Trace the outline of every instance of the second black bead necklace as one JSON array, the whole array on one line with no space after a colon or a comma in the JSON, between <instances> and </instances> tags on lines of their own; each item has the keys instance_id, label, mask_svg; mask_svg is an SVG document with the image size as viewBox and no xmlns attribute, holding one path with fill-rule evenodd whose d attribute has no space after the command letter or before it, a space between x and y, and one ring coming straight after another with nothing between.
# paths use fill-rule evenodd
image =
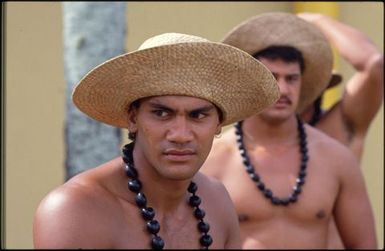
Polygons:
<instances>
[{"instance_id":1,"label":"second black bead necklace","mask_svg":"<svg viewBox=\"0 0 385 251\"><path fill-rule=\"evenodd\" d=\"M147 221L146 226L147 230L152 236L150 244L152 249L163 249L164 245L164 241L158 234L160 229L160 225L158 221L154 219L155 215L155 212L153 208L147 206L147 200L145 195L141 191L142 185L139 179L137 170L134 166L133 156L132 154L133 152L134 142L125 145L122 150L123 152L123 160L125 164L125 170L126 174L130 179L128 182L128 187L130 191L136 193L135 201L141 212L142 218ZM194 182L191 182L187 190L191 195L189 199L189 205L194 208L195 208L194 213L195 218L198 220L197 228L202 234L199 240L200 243L203 248L206 249L211 245L213 241L211 237L208 233L210 227L208 223L204 222L205 211L198 206L201 204L201 199L196 194L198 187Z\"/></svg>"},{"instance_id":2,"label":"second black bead necklace","mask_svg":"<svg viewBox=\"0 0 385 251\"><path fill-rule=\"evenodd\" d=\"M251 162L246 149L244 145L242 127L243 120L235 124L235 130L237 141L238 146L246 171L252 180L252 181L256 183L258 189L263 193L266 198L271 200L274 205L283 205L285 206L291 203L295 203L298 199L298 197L302 190L301 187L304 185L305 181L307 164L308 160L307 137L305 129L303 123L297 115L297 127L299 138L299 142L301 157L301 161L300 168L296 182L293 188L292 192L289 197L284 198L280 198L276 197L270 189L266 187L261 178L256 172L254 167Z\"/></svg>"}]
</instances>

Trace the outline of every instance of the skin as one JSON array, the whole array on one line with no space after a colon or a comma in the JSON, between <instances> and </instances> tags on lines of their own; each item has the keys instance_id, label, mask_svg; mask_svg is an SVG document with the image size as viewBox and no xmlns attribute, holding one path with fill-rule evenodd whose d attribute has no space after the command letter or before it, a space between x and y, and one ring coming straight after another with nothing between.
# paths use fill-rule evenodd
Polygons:
<instances>
[{"instance_id":1,"label":"skin","mask_svg":"<svg viewBox=\"0 0 385 251\"><path fill-rule=\"evenodd\" d=\"M148 206L153 207L156 213L155 219L159 221L161 227L158 235L162 237L165 243L164 248L192 248L196 249L201 248L199 241L201 234L197 228L198 221L193 214L193 208L186 203L191 194L186 191L191 179L198 185L197 195L203 200L199 208L206 210L204 221L210 224L210 234L214 240L210 248L240 248L239 227L235 210L227 192L221 183L198 172L210 151L214 135L220 132L221 127L216 109L210 102L198 98L183 96L161 96L144 99L141 103L140 107L131 111L129 115L129 131L136 133L134 152L134 162L143 186L142 191L147 196ZM145 223L135 202L135 194L127 189L128 179L124 171L124 165L121 156L97 167L79 174L47 195L40 204L36 212L33 226L34 248L45 249L63 248L144 249L150 248L149 242L151 236L145 229Z\"/></svg>"},{"instance_id":2,"label":"skin","mask_svg":"<svg viewBox=\"0 0 385 251\"><path fill-rule=\"evenodd\" d=\"M314 127L324 132L348 147L360 162L362 158L366 136L370 125L381 106L383 102L383 55L369 38L357 29L342 23L330 17L316 13L299 13L299 17L317 26L324 34L329 41L337 50L344 60L352 65L356 72L347 82L344 90L344 94L337 103L323 114L320 120ZM331 224L329 248L333 249L338 248L343 248L343 244L336 228L334 224ZM312 104L304 110L301 116L305 121L309 121L314 111L314 106Z\"/></svg>"},{"instance_id":3,"label":"skin","mask_svg":"<svg viewBox=\"0 0 385 251\"><path fill-rule=\"evenodd\" d=\"M247 249L304 249L323 249L327 247L328 228L333 215L346 248L376 248L376 244L373 214L369 201L363 177L357 161L353 154L344 146L320 131L305 124L307 136L309 158L306 178L297 202L288 206L275 206L257 189L255 184L246 173L236 141L234 128L227 130L220 139L216 140L208 158L202 169L205 174L215 177L225 185L236 208L240 223L242 248ZM295 62L289 63L279 60L260 59L277 79L281 93L281 97L276 104L266 109L258 115L245 119L243 124L244 142L252 164L266 186L272 190L274 195L284 198L289 196L297 178L301 158L299 149L297 127L295 112L298 103L301 81L299 64Z\"/></svg>"}]
</instances>

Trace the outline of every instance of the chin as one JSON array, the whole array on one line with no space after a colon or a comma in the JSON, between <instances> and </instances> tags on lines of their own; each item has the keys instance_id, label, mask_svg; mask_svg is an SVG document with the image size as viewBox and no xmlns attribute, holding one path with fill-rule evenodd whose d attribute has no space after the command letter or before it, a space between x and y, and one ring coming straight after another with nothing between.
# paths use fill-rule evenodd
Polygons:
<instances>
[{"instance_id":1,"label":"chin","mask_svg":"<svg viewBox=\"0 0 385 251\"><path fill-rule=\"evenodd\" d=\"M159 169L158 170L159 174L165 178L173 180L178 180L178 181L182 180L193 179L192 178L199 170L200 169L191 165L184 165L180 164L182 165L170 165L164 166Z\"/></svg>"},{"instance_id":2,"label":"chin","mask_svg":"<svg viewBox=\"0 0 385 251\"><path fill-rule=\"evenodd\" d=\"M278 123L283 122L289 119L294 113L293 111L289 111L285 110L286 111L280 110L275 110L264 113L263 112L260 116L265 120L274 123Z\"/></svg>"}]
</instances>

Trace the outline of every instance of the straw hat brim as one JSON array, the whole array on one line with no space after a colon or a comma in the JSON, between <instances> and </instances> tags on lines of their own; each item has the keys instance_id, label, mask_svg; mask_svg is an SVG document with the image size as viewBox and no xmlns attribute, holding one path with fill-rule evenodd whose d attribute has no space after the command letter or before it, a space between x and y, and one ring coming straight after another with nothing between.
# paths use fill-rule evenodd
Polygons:
<instances>
[{"instance_id":1,"label":"straw hat brim","mask_svg":"<svg viewBox=\"0 0 385 251\"><path fill-rule=\"evenodd\" d=\"M80 110L96 120L121 128L128 128L128 110L131 103L140 98L163 95L181 95L197 97L210 101L223 111L224 119L222 125L226 125L258 113L265 108L275 103L279 96L279 91L276 81L270 71L261 63L246 53L234 47L220 43L210 42L196 42L192 43L178 43L143 49L116 57L94 68L80 81L73 91L73 102Z\"/></svg>"},{"instance_id":2,"label":"straw hat brim","mask_svg":"<svg viewBox=\"0 0 385 251\"><path fill-rule=\"evenodd\" d=\"M300 98L297 110L299 112L314 101L327 87L331 78L333 60L331 47L322 32L315 26L290 13L272 12L253 17L243 22L231 30L224 38L222 42L236 47L243 50L252 55L271 46L291 46L301 51L304 59L305 69L302 76L302 80Z\"/></svg>"}]
</instances>

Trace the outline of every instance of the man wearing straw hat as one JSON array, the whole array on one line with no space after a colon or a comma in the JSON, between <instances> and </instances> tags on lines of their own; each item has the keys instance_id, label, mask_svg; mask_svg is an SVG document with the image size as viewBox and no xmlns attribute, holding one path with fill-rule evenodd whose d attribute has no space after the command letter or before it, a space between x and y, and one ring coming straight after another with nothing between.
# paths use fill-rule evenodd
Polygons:
<instances>
[{"instance_id":1,"label":"man wearing straw hat","mask_svg":"<svg viewBox=\"0 0 385 251\"><path fill-rule=\"evenodd\" d=\"M376 248L376 243L373 214L369 201L363 177L356 158L348 148L320 131L302 122L297 113L316 99L329 83L332 67L332 55L330 46L320 30L309 23L292 14L284 13L267 13L247 20L236 27L227 34L223 42L241 49L258 59L271 71L277 80L281 94L280 98L275 104L256 115L239 122L216 141L202 171L222 181L235 205L240 222L242 248L258 248L321 249L327 247L328 237L328 229L334 216L344 244L349 248Z\"/></svg>"},{"instance_id":2,"label":"man wearing straw hat","mask_svg":"<svg viewBox=\"0 0 385 251\"><path fill-rule=\"evenodd\" d=\"M198 172L210 151L214 135L220 133L221 127L255 114L275 102L279 97L279 90L273 75L262 64L246 53L234 47L220 43L215 43L199 37L176 33L165 33L146 40L138 50L109 60L90 71L73 90L73 101L80 110L92 118L110 125L128 129L131 142L122 148L122 156L80 174L71 179L45 197L38 207L34 222L34 248L96 248L111 249L214 248L239 248L239 225L234 207L222 184Z\"/></svg>"}]
</instances>

